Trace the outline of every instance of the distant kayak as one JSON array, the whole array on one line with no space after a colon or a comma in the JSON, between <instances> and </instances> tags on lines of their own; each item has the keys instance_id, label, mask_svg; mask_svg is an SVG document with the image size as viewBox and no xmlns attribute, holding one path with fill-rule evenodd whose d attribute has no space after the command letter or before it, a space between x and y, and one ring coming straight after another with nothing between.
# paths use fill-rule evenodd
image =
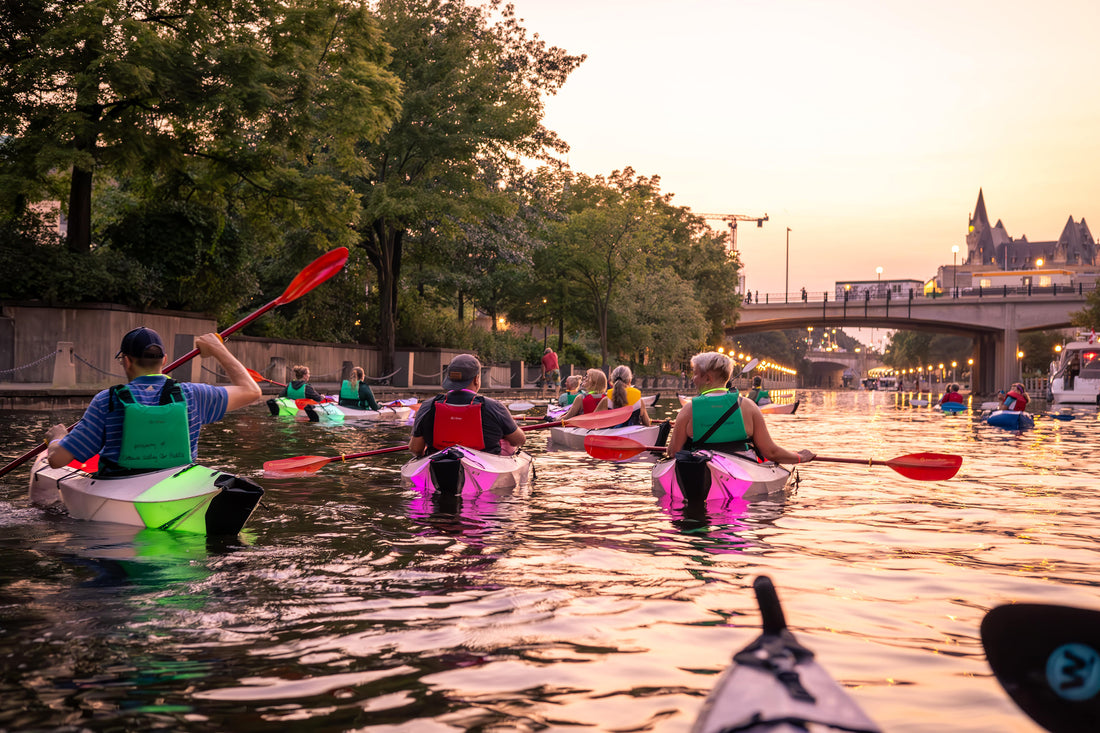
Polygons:
<instances>
[{"instance_id":1,"label":"distant kayak","mask_svg":"<svg viewBox=\"0 0 1100 733\"><path fill-rule=\"evenodd\" d=\"M989 425L1008 430L1022 430L1034 427L1034 419L1029 413L1025 412L1005 410L995 410L985 420Z\"/></svg>"},{"instance_id":2,"label":"distant kayak","mask_svg":"<svg viewBox=\"0 0 1100 733\"><path fill-rule=\"evenodd\" d=\"M952 402L948 402L944 403L940 403L933 408L941 411L945 413L955 413L964 411L968 409L966 403Z\"/></svg>"},{"instance_id":3,"label":"distant kayak","mask_svg":"<svg viewBox=\"0 0 1100 733\"><path fill-rule=\"evenodd\" d=\"M929 400L912 398L909 402L911 406L916 407L927 407L929 404Z\"/></svg>"}]
</instances>

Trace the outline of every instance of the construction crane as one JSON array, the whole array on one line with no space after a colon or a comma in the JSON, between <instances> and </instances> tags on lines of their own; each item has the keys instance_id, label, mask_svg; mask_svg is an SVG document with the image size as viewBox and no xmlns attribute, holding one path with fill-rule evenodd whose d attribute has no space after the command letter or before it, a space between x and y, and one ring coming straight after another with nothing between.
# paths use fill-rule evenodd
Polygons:
<instances>
[{"instance_id":1,"label":"construction crane","mask_svg":"<svg viewBox=\"0 0 1100 733\"><path fill-rule=\"evenodd\" d=\"M755 221L758 228L762 228L764 222L768 221L769 217L766 213L761 217L737 214L715 214L704 213L696 215L705 219L727 221L731 234L731 253L736 253L737 249L737 221Z\"/></svg>"}]
</instances>

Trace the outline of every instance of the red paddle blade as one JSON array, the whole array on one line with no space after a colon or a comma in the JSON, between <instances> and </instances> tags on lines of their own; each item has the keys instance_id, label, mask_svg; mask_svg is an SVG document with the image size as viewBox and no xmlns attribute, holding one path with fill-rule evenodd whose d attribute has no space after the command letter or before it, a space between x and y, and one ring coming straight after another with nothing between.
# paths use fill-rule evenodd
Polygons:
<instances>
[{"instance_id":1,"label":"red paddle blade","mask_svg":"<svg viewBox=\"0 0 1100 733\"><path fill-rule=\"evenodd\" d=\"M580 415L570 418L565 421L568 426L590 429L598 429L614 427L626 421L634 411L636 407L628 405L620 408Z\"/></svg>"},{"instance_id":2,"label":"red paddle blade","mask_svg":"<svg viewBox=\"0 0 1100 733\"><path fill-rule=\"evenodd\" d=\"M263 467L265 477L275 477L292 476L313 473L319 470L328 463L335 460L340 460L340 456L333 457L311 456L298 456L292 458L271 460L264 463Z\"/></svg>"},{"instance_id":3,"label":"red paddle blade","mask_svg":"<svg viewBox=\"0 0 1100 733\"><path fill-rule=\"evenodd\" d=\"M617 461L628 460L642 453L653 450L664 452L663 448L645 445L632 439L621 436L595 435L587 435L584 440L584 447L587 453L596 459Z\"/></svg>"},{"instance_id":4,"label":"red paddle blade","mask_svg":"<svg viewBox=\"0 0 1100 733\"><path fill-rule=\"evenodd\" d=\"M258 382L269 381L258 372L250 368L246 368L246 370L249 375L254 381Z\"/></svg>"},{"instance_id":5,"label":"red paddle blade","mask_svg":"<svg viewBox=\"0 0 1100 733\"><path fill-rule=\"evenodd\" d=\"M298 274L276 301L277 304L284 304L297 299L306 294L322 283L328 280L343 268L350 254L346 247L340 247L320 256Z\"/></svg>"},{"instance_id":6,"label":"red paddle blade","mask_svg":"<svg viewBox=\"0 0 1100 733\"><path fill-rule=\"evenodd\" d=\"M927 453L918 453L903 456L885 461L887 465L902 475L912 479L929 481L940 480L948 480L956 475L962 464L962 456L949 454Z\"/></svg>"},{"instance_id":7,"label":"red paddle blade","mask_svg":"<svg viewBox=\"0 0 1100 733\"><path fill-rule=\"evenodd\" d=\"M75 459L68 464L68 467L74 468L89 473L94 473L98 471L99 454L96 454L87 461L83 462Z\"/></svg>"}]
</instances>

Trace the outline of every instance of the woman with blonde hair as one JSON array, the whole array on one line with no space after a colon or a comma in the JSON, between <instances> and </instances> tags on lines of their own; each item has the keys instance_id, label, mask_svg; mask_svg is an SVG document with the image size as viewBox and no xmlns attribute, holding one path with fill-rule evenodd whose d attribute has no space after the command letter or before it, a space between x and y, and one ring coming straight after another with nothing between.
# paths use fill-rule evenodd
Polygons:
<instances>
[{"instance_id":1,"label":"woman with blonde hair","mask_svg":"<svg viewBox=\"0 0 1100 733\"><path fill-rule=\"evenodd\" d=\"M726 355L715 352L703 352L692 357L693 380L700 393L684 406L677 415L667 449L667 456L675 457L677 451L706 449L724 452L736 452L752 446L763 458L779 463L804 463L814 459L815 454L809 450L793 451L778 445L770 435L764 417L756 403L727 389L726 385L732 372L732 364Z\"/></svg>"},{"instance_id":2,"label":"woman with blonde hair","mask_svg":"<svg viewBox=\"0 0 1100 733\"><path fill-rule=\"evenodd\" d=\"M339 405L349 407L377 411L381 409L369 385L365 383L365 372L361 367L357 366L352 369L348 379L342 381L339 398Z\"/></svg>"},{"instance_id":3,"label":"woman with blonde hair","mask_svg":"<svg viewBox=\"0 0 1100 733\"><path fill-rule=\"evenodd\" d=\"M632 371L627 365L620 365L611 371L611 387L607 392L607 398L610 403L601 409L610 409L623 407L629 405L639 405L635 411L624 425L634 425L639 424L647 426L651 425L651 421L642 398L641 391L632 385L633 377Z\"/></svg>"},{"instance_id":4,"label":"woman with blonde hair","mask_svg":"<svg viewBox=\"0 0 1100 733\"><path fill-rule=\"evenodd\" d=\"M581 386L585 393L573 401L569 411L564 415L563 420L582 414L587 414L600 409L607 409L606 404L607 379L601 369L588 369L582 381Z\"/></svg>"}]
</instances>

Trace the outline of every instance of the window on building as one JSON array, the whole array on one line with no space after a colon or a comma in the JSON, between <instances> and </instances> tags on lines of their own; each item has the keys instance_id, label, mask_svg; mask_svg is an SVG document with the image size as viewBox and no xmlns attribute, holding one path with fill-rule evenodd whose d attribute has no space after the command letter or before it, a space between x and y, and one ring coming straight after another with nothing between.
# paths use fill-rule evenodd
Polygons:
<instances>
[{"instance_id":1,"label":"window on building","mask_svg":"<svg viewBox=\"0 0 1100 733\"><path fill-rule=\"evenodd\" d=\"M987 278L981 278L979 281L979 286L983 288L987 288L992 286L991 279Z\"/></svg>"},{"instance_id":2,"label":"window on building","mask_svg":"<svg viewBox=\"0 0 1100 733\"><path fill-rule=\"evenodd\" d=\"M1052 283L1052 278L1048 275L1042 275L1039 279L1038 285L1041 287L1050 287Z\"/></svg>"}]
</instances>

